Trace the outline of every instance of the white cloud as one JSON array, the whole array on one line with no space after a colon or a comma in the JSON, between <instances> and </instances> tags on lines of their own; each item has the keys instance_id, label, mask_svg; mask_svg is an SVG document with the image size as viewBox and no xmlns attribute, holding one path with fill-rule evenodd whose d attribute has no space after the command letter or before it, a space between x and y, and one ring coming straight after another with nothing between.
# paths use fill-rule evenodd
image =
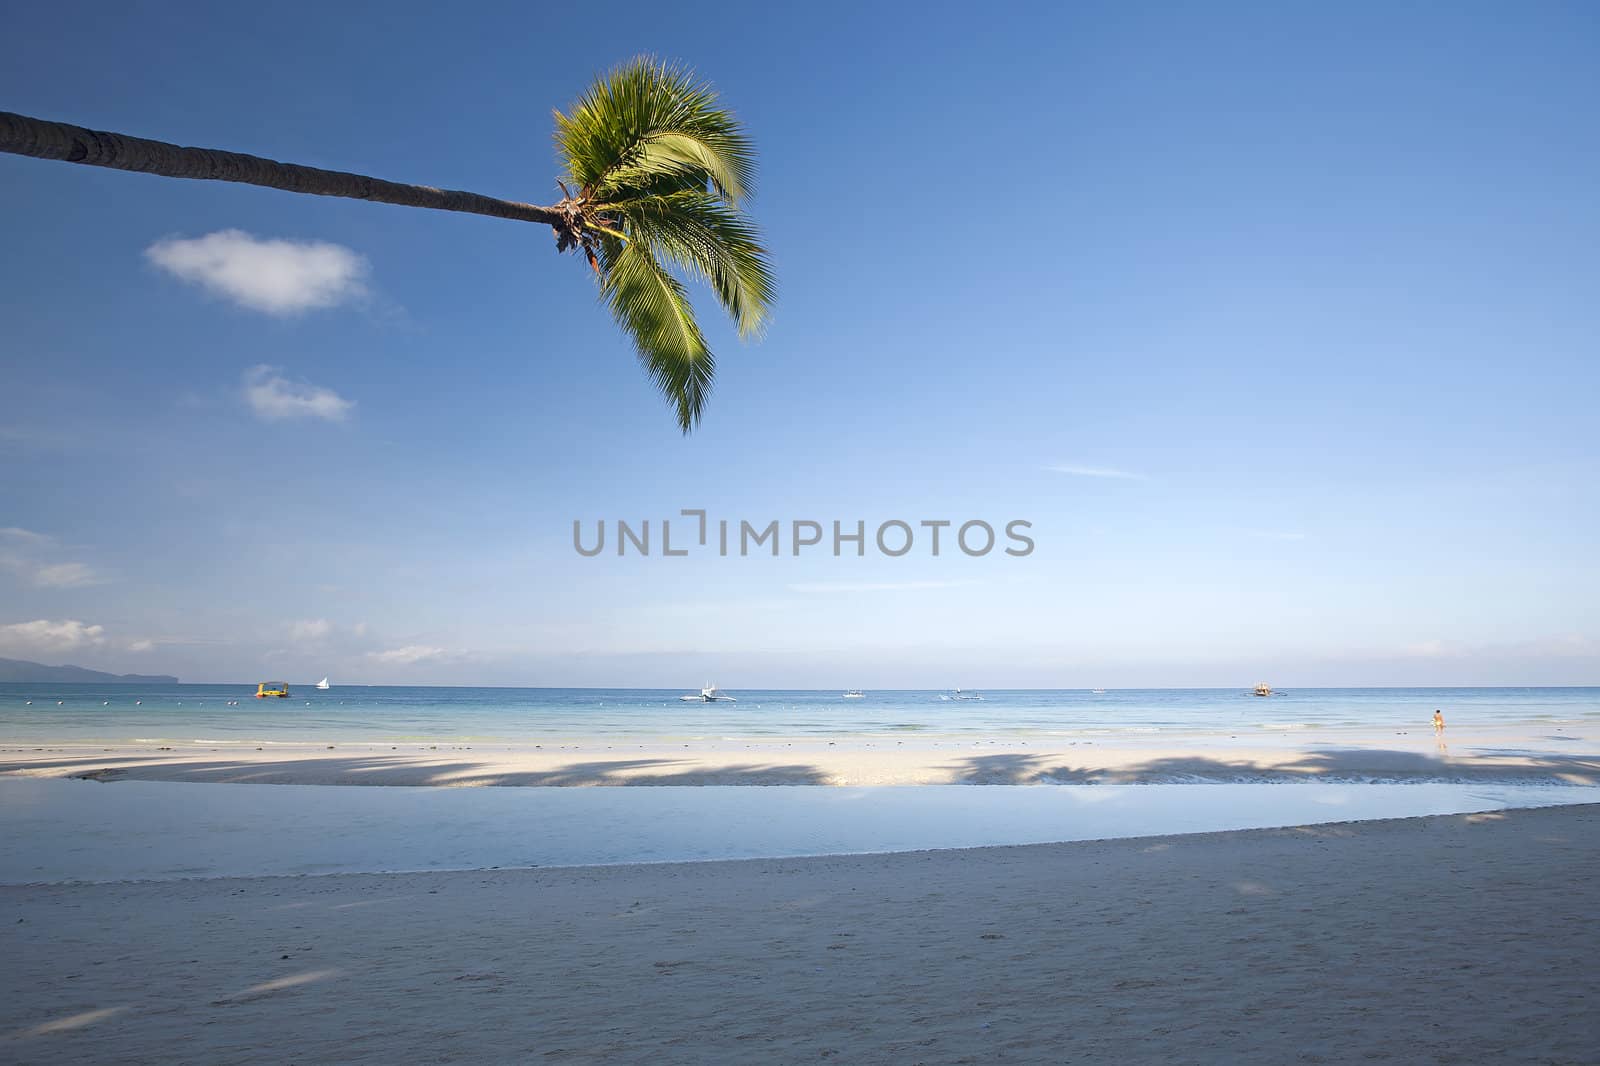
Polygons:
<instances>
[{"instance_id":1,"label":"white cloud","mask_svg":"<svg viewBox=\"0 0 1600 1066\"><path fill-rule=\"evenodd\" d=\"M1074 464L1053 464L1043 467L1046 471L1076 476L1093 478L1133 480L1140 481L1148 480L1147 475L1118 469Z\"/></svg>"},{"instance_id":2,"label":"white cloud","mask_svg":"<svg viewBox=\"0 0 1600 1066\"><path fill-rule=\"evenodd\" d=\"M140 639L129 642L126 649L131 652L147 652L153 650L156 646L156 642L149 639Z\"/></svg>"},{"instance_id":3,"label":"white cloud","mask_svg":"<svg viewBox=\"0 0 1600 1066\"><path fill-rule=\"evenodd\" d=\"M1457 644L1437 639L1432 639L1405 646L1397 651L1400 656L1408 658L1460 658L1465 651Z\"/></svg>"},{"instance_id":4,"label":"white cloud","mask_svg":"<svg viewBox=\"0 0 1600 1066\"><path fill-rule=\"evenodd\" d=\"M319 640L328 636L333 630L333 624L325 619L313 619L293 622L290 626L290 636L293 641L308 641Z\"/></svg>"},{"instance_id":5,"label":"white cloud","mask_svg":"<svg viewBox=\"0 0 1600 1066\"><path fill-rule=\"evenodd\" d=\"M342 421L355 402L340 397L334 390L304 382L293 382L281 376L280 368L259 364L246 371L244 377L244 393L246 400L257 416L266 421L300 418L320 418L331 421Z\"/></svg>"},{"instance_id":6,"label":"white cloud","mask_svg":"<svg viewBox=\"0 0 1600 1066\"><path fill-rule=\"evenodd\" d=\"M349 248L328 242L261 239L234 228L191 239L167 238L154 243L144 252L149 261L181 280L195 283L244 307L268 313L286 315L336 306L366 296L367 260Z\"/></svg>"},{"instance_id":7,"label":"white cloud","mask_svg":"<svg viewBox=\"0 0 1600 1066\"><path fill-rule=\"evenodd\" d=\"M34 582L41 587L68 588L97 584L100 580L91 568L82 563L70 562L42 566L33 575Z\"/></svg>"},{"instance_id":8,"label":"white cloud","mask_svg":"<svg viewBox=\"0 0 1600 1066\"><path fill-rule=\"evenodd\" d=\"M103 583L104 579L85 563L68 561L54 562L47 561L51 555L59 555L60 544L53 537L18 527L0 527L0 568L16 573L37 586L48 588L73 588Z\"/></svg>"},{"instance_id":9,"label":"white cloud","mask_svg":"<svg viewBox=\"0 0 1600 1066\"><path fill-rule=\"evenodd\" d=\"M789 591L804 593L857 593L915 591L952 588L977 585L983 582L964 580L941 581L940 580L867 583L799 583L787 585Z\"/></svg>"},{"instance_id":10,"label":"white cloud","mask_svg":"<svg viewBox=\"0 0 1600 1066\"><path fill-rule=\"evenodd\" d=\"M393 665L410 665L425 661L442 658L448 654L444 648L416 645L410 645L386 651L368 653L368 657L378 662Z\"/></svg>"},{"instance_id":11,"label":"white cloud","mask_svg":"<svg viewBox=\"0 0 1600 1066\"><path fill-rule=\"evenodd\" d=\"M104 628L99 625L90 625L74 620L51 621L42 620L0 626L0 649L14 652L33 653L66 651L98 645L104 642Z\"/></svg>"}]
</instances>

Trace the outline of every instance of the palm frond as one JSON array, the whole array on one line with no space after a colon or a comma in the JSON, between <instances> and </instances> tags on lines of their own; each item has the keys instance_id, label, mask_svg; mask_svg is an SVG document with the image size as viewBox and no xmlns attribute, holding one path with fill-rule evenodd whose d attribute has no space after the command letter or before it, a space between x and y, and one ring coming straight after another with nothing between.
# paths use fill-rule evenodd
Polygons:
<instances>
[{"instance_id":1,"label":"palm frond","mask_svg":"<svg viewBox=\"0 0 1600 1066\"><path fill-rule=\"evenodd\" d=\"M645 188L653 178L683 178L710 186L721 197L734 205L754 193L755 151L734 115L718 105L716 92L685 69L643 56L619 66L585 92L567 113L555 111L556 141L568 173L591 199L608 199L625 190Z\"/></svg>"},{"instance_id":2,"label":"palm frond","mask_svg":"<svg viewBox=\"0 0 1600 1066\"><path fill-rule=\"evenodd\" d=\"M698 422L712 385L716 362L695 319L684 285L666 270L643 242L606 239L601 246L602 292L616 321L633 339L641 361L652 380L677 410L680 428L687 434Z\"/></svg>"},{"instance_id":3,"label":"palm frond","mask_svg":"<svg viewBox=\"0 0 1600 1066\"><path fill-rule=\"evenodd\" d=\"M570 109L555 114L557 148L575 191L563 184L561 224L556 227L559 250L582 249L595 269L602 295L616 320L627 330L650 377L676 407L680 425L687 433L698 421L711 388L715 363L680 278L670 268L708 283L744 338L759 334L768 321L777 286L758 230L740 208L754 186L755 150L732 113L719 105L716 93L687 70L645 57L628 62L598 80Z\"/></svg>"},{"instance_id":4,"label":"palm frond","mask_svg":"<svg viewBox=\"0 0 1600 1066\"><path fill-rule=\"evenodd\" d=\"M650 188L657 179L684 179L684 188L704 188L708 182L718 196L734 205L749 195L749 175L742 173L732 152L718 139L677 131L649 135L640 139L637 147L606 172L592 189L592 196L605 200L636 190Z\"/></svg>"},{"instance_id":5,"label":"palm frond","mask_svg":"<svg viewBox=\"0 0 1600 1066\"><path fill-rule=\"evenodd\" d=\"M776 296L776 282L757 228L742 214L703 192L682 191L662 196L646 196L606 206L621 218L629 238L642 242L711 285L743 337L759 336L767 321Z\"/></svg>"}]
</instances>

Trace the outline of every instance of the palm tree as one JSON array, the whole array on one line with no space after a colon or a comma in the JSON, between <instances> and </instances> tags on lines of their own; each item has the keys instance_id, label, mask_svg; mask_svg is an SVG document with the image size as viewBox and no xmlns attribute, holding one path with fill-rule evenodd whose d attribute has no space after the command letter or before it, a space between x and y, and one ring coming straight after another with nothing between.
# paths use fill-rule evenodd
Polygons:
<instances>
[{"instance_id":1,"label":"palm tree","mask_svg":"<svg viewBox=\"0 0 1600 1066\"><path fill-rule=\"evenodd\" d=\"M678 273L707 282L743 337L760 335L776 296L767 250L743 207L753 190L756 153L739 123L718 101L715 91L684 68L641 56L600 77L566 112L555 110L555 140L565 173L558 181L564 196L554 205L542 206L290 164L237 153L185 147L0 112L0 150L16 154L172 177L240 182L307 194L350 197L406 206L474 213L547 225L553 229L558 252L581 250L615 319L629 335L648 374L673 407L685 434L698 424L713 381L715 362Z\"/></svg>"}]
</instances>

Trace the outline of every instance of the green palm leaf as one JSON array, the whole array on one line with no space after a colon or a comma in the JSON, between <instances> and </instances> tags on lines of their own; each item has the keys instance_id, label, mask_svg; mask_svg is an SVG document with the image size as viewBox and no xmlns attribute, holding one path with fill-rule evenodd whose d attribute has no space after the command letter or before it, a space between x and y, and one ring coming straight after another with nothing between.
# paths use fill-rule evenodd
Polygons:
<instances>
[{"instance_id":1,"label":"green palm leaf","mask_svg":"<svg viewBox=\"0 0 1600 1066\"><path fill-rule=\"evenodd\" d=\"M633 337L641 361L654 382L677 408L679 424L686 433L698 423L712 384L716 363L694 316L684 285L664 268L644 243L608 241L602 253L602 291L617 322Z\"/></svg>"},{"instance_id":2,"label":"green palm leaf","mask_svg":"<svg viewBox=\"0 0 1600 1066\"><path fill-rule=\"evenodd\" d=\"M725 142L680 131L647 134L616 163L602 173L591 193L600 199L609 199L648 187L657 179L687 178L690 183L700 184L708 179L719 196L735 205L750 194L750 167L740 163L738 147Z\"/></svg>"},{"instance_id":3,"label":"green palm leaf","mask_svg":"<svg viewBox=\"0 0 1600 1066\"><path fill-rule=\"evenodd\" d=\"M689 71L642 56L615 69L584 93L567 114L555 111L556 143L568 166L568 174L588 196L603 200L626 190L644 188L652 176L686 176L712 181L717 194L735 205L754 190L755 151L734 115L717 105L715 90L695 80Z\"/></svg>"},{"instance_id":4,"label":"green palm leaf","mask_svg":"<svg viewBox=\"0 0 1600 1066\"><path fill-rule=\"evenodd\" d=\"M763 328L777 287L756 227L739 212L703 192L685 191L662 196L642 197L612 205L634 239L645 243L695 276L710 283L743 337L758 335Z\"/></svg>"},{"instance_id":5,"label":"green palm leaf","mask_svg":"<svg viewBox=\"0 0 1600 1066\"><path fill-rule=\"evenodd\" d=\"M777 294L775 280L758 230L740 207L753 190L756 154L734 115L718 106L716 93L685 70L642 57L621 66L596 82L566 113L555 112L556 142L568 175L576 188L562 205L574 218L560 242L563 248L582 246L594 267L601 292L617 321L631 335L645 368L676 410L685 433L697 425L712 383L715 360L697 322L684 285L667 265L709 285L743 337L760 335Z\"/></svg>"}]
</instances>

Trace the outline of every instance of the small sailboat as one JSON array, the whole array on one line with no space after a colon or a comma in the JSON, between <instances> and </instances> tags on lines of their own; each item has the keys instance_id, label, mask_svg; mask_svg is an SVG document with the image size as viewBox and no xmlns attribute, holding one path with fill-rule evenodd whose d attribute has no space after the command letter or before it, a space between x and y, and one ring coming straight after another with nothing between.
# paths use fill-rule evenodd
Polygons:
<instances>
[{"instance_id":1,"label":"small sailboat","mask_svg":"<svg viewBox=\"0 0 1600 1066\"><path fill-rule=\"evenodd\" d=\"M331 688L328 677L325 677L318 682L314 687L318 690L328 690Z\"/></svg>"},{"instance_id":2,"label":"small sailboat","mask_svg":"<svg viewBox=\"0 0 1600 1066\"><path fill-rule=\"evenodd\" d=\"M703 687L698 695L688 694L679 697L680 701L687 702L737 702L735 697L723 694L714 683Z\"/></svg>"},{"instance_id":3,"label":"small sailboat","mask_svg":"<svg viewBox=\"0 0 1600 1066\"><path fill-rule=\"evenodd\" d=\"M1259 697L1268 697L1274 694L1273 690L1268 684L1263 682L1256 685L1252 695Z\"/></svg>"}]
</instances>

